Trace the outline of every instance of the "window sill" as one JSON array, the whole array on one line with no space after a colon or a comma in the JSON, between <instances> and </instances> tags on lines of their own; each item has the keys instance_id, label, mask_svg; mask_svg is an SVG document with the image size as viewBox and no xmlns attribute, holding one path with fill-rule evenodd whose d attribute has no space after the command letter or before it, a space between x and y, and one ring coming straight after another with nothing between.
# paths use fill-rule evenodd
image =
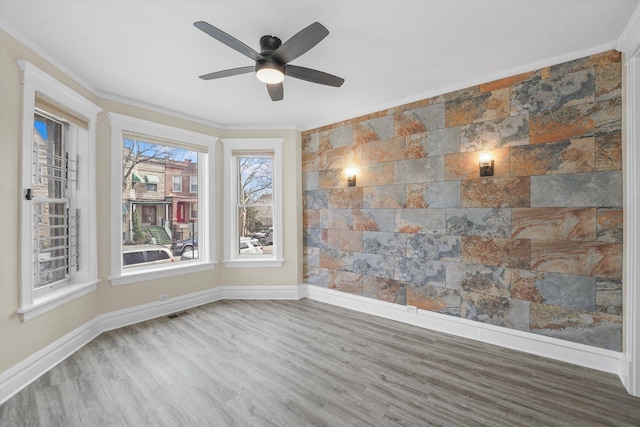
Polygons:
<instances>
[{"instance_id":1,"label":"window sill","mask_svg":"<svg viewBox=\"0 0 640 427\"><path fill-rule=\"evenodd\" d=\"M91 282L71 284L44 294L35 298L32 306L22 307L17 310L21 317L23 322L25 322L39 316L96 290L99 280L89 281Z\"/></svg>"},{"instance_id":2,"label":"window sill","mask_svg":"<svg viewBox=\"0 0 640 427\"><path fill-rule=\"evenodd\" d=\"M277 268L282 267L284 260L282 259L277 259L273 258L269 259L263 259L249 258L247 259L232 259L223 261L225 267L232 268Z\"/></svg>"},{"instance_id":3,"label":"window sill","mask_svg":"<svg viewBox=\"0 0 640 427\"><path fill-rule=\"evenodd\" d=\"M112 286L117 286L170 277L205 271L213 270L216 262L200 262L198 263L190 263L187 265L174 265L167 267L151 269L143 269L132 271L127 271L118 276L112 276L108 279L111 281Z\"/></svg>"}]
</instances>

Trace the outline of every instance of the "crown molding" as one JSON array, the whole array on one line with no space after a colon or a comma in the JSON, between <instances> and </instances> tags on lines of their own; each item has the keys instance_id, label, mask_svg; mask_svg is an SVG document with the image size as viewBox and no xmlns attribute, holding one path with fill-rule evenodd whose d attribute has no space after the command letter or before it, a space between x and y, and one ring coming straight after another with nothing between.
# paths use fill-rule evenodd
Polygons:
<instances>
[{"instance_id":1,"label":"crown molding","mask_svg":"<svg viewBox=\"0 0 640 427\"><path fill-rule=\"evenodd\" d=\"M632 15L622 33L616 45L616 49L625 55L625 61L640 55L640 4L639 4Z\"/></svg>"}]
</instances>

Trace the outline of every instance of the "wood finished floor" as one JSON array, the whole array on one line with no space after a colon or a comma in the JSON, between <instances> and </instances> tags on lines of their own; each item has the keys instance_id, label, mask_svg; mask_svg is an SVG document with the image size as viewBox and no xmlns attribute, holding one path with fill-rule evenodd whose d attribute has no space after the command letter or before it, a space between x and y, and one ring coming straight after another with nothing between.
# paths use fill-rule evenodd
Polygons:
<instances>
[{"instance_id":1,"label":"wood finished floor","mask_svg":"<svg viewBox=\"0 0 640 427\"><path fill-rule=\"evenodd\" d=\"M431 426L640 426L640 399L628 395L616 376L414 327L304 299L300 301L222 301L195 308L173 319L164 317L102 334L0 407L0 426L17 426Z\"/></svg>"}]
</instances>

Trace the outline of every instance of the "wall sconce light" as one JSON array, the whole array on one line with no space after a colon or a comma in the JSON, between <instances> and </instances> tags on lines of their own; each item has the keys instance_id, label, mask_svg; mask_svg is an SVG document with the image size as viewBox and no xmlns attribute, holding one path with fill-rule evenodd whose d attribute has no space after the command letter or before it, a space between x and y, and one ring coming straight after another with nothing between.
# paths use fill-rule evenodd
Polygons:
<instances>
[{"instance_id":1,"label":"wall sconce light","mask_svg":"<svg viewBox=\"0 0 640 427\"><path fill-rule=\"evenodd\" d=\"M356 169L352 167L345 169L345 173L347 178L348 186L349 187L355 187L356 185Z\"/></svg>"},{"instance_id":2,"label":"wall sconce light","mask_svg":"<svg viewBox=\"0 0 640 427\"><path fill-rule=\"evenodd\" d=\"M494 161L490 157L490 153L481 153L479 162L480 172L480 176L483 177L489 176L493 176L494 172Z\"/></svg>"}]
</instances>

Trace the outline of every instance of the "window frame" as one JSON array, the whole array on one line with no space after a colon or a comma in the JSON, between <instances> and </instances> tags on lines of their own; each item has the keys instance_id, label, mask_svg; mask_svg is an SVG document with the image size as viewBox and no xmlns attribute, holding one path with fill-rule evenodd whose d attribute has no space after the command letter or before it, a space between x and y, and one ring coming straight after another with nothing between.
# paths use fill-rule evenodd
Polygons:
<instances>
[{"instance_id":1,"label":"window frame","mask_svg":"<svg viewBox=\"0 0 640 427\"><path fill-rule=\"evenodd\" d=\"M182 175L172 175L172 193L182 193L182 185L183 187L182 179ZM176 185L178 185L180 190L176 190Z\"/></svg>"},{"instance_id":2,"label":"window frame","mask_svg":"<svg viewBox=\"0 0 640 427\"><path fill-rule=\"evenodd\" d=\"M197 193L198 191L197 184L198 186L198 179L197 175L191 175L189 181L189 192L193 194ZM194 189L194 180L195 182L195 190L197 191L193 191Z\"/></svg>"},{"instance_id":3,"label":"window frame","mask_svg":"<svg viewBox=\"0 0 640 427\"><path fill-rule=\"evenodd\" d=\"M32 290L35 298L42 294L67 285L74 281L75 275L74 263L79 262L77 225L77 185L83 185L79 181L76 150L80 137L76 128L65 120L56 117L50 112L36 107L34 114L34 128L37 116L59 126L55 144L59 152L47 153L46 159L41 159L40 146L38 152L37 168L46 168L43 178L47 180L48 191L45 197L37 195L39 191L34 188L43 185L33 182L29 185L32 189L31 209L32 215L37 211L36 204L48 204L49 214L40 213L45 217L49 217L49 224L56 223L49 231L53 236L41 238L52 241L57 241L54 258L60 261L59 257L64 256L66 262L54 270L65 267L65 277L55 281L46 283ZM31 250L40 258L41 254L51 256L51 248L42 251L32 246ZM63 212L51 213L51 204L64 206ZM66 216L61 227L56 220L60 220L62 216ZM52 143L51 135L48 135L46 143ZM39 228L34 224L34 231L41 232ZM37 286L38 280L34 280L33 287ZM61 235L56 230L64 230ZM43 225L43 232L48 227ZM58 195L53 195L52 191Z\"/></svg>"},{"instance_id":4,"label":"window frame","mask_svg":"<svg viewBox=\"0 0 640 427\"><path fill-rule=\"evenodd\" d=\"M224 219L225 225L223 262L225 267L238 268L255 268L266 267L275 268L282 267L284 262L283 253L283 220L282 197L283 138L252 138L250 139L222 139L224 159ZM238 210L238 188L239 182L238 159L243 153L270 152L273 157L272 171L273 211L273 225L274 229L273 244L274 254L256 254L252 255L239 253Z\"/></svg>"},{"instance_id":5,"label":"window frame","mask_svg":"<svg viewBox=\"0 0 640 427\"><path fill-rule=\"evenodd\" d=\"M22 190L21 219L21 230L22 242L32 242L34 237L32 224L33 204L26 197L26 191L32 184L34 114L36 110L36 97L43 99L70 112L87 121L87 130L72 124L76 139L73 148L77 153L82 165L78 174L78 184L74 196L80 210L80 221L82 225L79 236L82 247L79 259L79 267L68 282L48 289L35 291L33 287L33 246L28 244L22 244L20 252L21 273L20 288L20 306L17 311L23 321L27 321L74 300L95 291L99 282L97 265L96 192L96 131L97 115L102 109L81 95L27 61L20 59L17 63L23 73L21 186Z\"/></svg>"},{"instance_id":6,"label":"window frame","mask_svg":"<svg viewBox=\"0 0 640 427\"><path fill-rule=\"evenodd\" d=\"M109 112L107 113L111 126L111 274L109 278L113 287L117 286L213 269L215 264L214 229L214 189L215 143L219 138L158 123ZM197 148L201 151L198 168L198 178L203 184L198 194L199 207L202 206L199 213L198 232L200 240L204 242L198 250L198 259L158 266L142 267L132 270L124 270L122 264L122 248L120 210L112 207L122 205L122 135L132 132L147 136L155 139L167 141L167 145L179 148Z\"/></svg>"}]
</instances>

